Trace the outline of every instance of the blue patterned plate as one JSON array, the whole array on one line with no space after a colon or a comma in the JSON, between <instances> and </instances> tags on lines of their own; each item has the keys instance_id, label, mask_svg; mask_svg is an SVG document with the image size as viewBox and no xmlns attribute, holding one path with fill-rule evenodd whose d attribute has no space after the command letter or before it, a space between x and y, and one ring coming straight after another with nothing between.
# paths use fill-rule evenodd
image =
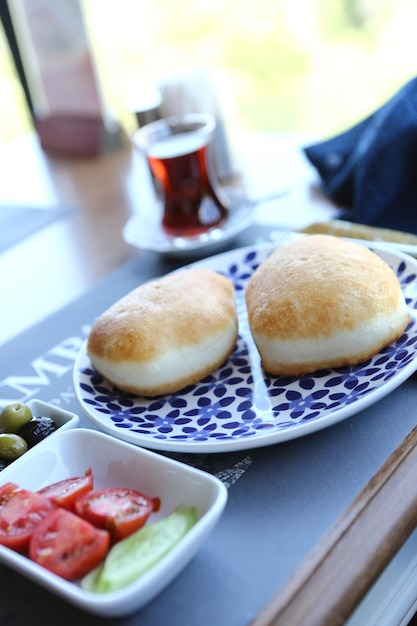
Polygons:
<instances>
[{"instance_id":1,"label":"blue patterned plate","mask_svg":"<svg viewBox=\"0 0 417 626\"><path fill-rule=\"evenodd\" d=\"M82 407L92 421L103 430L121 439L146 447L164 451L189 452L225 452L264 446L299 437L330 426L368 407L395 389L417 369L416 345L417 341L417 323L414 315L417 304L417 261L411 257L374 246L375 250L396 272L409 306L413 319L400 339L367 361L357 366L326 370L300 377L271 377L264 374L260 365L260 359L249 330L244 299L245 286L251 274L275 247L268 245L243 248L215 256L193 264L216 270L230 277L235 284L240 330L239 337L233 354L223 366L199 383L174 394L152 399L134 396L119 390L110 384L94 370L86 353L85 345L78 355L74 369L75 393Z\"/></svg>"}]
</instances>

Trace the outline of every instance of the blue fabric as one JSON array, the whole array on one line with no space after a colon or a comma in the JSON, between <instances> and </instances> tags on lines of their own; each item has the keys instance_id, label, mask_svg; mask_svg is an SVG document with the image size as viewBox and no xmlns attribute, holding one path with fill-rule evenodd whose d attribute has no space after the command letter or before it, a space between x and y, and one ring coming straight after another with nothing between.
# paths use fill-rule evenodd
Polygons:
<instances>
[{"instance_id":1,"label":"blue fabric","mask_svg":"<svg viewBox=\"0 0 417 626\"><path fill-rule=\"evenodd\" d=\"M342 218L359 223L417 233L417 78L414 78L381 108L352 128L333 138L304 148L306 156L319 172L325 193L342 208Z\"/></svg>"}]
</instances>

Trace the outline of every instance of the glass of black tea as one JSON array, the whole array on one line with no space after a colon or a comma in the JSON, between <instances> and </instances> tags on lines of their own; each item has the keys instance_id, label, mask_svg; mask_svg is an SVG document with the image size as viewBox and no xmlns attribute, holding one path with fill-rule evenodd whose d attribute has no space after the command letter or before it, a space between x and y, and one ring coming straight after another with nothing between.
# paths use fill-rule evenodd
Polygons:
<instances>
[{"instance_id":1,"label":"glass of black tea","mask_svg":"<svg viewBox=\"0 0 417 626\"><path fill-rule=\"evenodd\" d=\"M215 118L207 114L185 114L178 117L167 118L148 124L134 133L133 144L145 153L162 203L162 227L166 234L177 237L187 237L199 235L214 227L219 227L226 220L228 212L227 201L222 192L213 168L211 156L212 139L215 128Z\"/></svg>"}]
</instances>

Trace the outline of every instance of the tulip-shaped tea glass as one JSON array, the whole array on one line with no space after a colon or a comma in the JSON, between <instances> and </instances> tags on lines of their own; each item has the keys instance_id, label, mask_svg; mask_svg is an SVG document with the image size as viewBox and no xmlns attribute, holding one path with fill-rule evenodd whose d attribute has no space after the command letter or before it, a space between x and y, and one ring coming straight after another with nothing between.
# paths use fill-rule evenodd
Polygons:
<instances>
[{"instance_id":1,"label":"tulip-shaped tea glass","mask_svg":"<svg viewBox=\"0 0 417 626\"><path fill-rule=\"evenodd\" d=\"M162 203L162 228L168 235L178 237L196 236L222 224L228 215L227 203L216 177L211 159L211 147L215 124L215 117L204 114L187 114L181 116L164 119L151 123L136 131L133 137L133 144L145 153Z\"/></svg>"}]
</instances>

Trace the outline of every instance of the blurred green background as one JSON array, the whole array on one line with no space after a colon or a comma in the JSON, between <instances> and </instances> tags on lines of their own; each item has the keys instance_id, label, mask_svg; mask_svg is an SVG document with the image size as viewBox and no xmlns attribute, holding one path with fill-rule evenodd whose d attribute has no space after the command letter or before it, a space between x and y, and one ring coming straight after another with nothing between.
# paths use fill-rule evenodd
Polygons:
<instances>
[{"instance_id":1,"label":"blurred green background","mask_svg":"<svg viewBox=\"0 0 417 626\"><path fill-rule=\"evenodd\" d=\"M127 99L140 92L141 86L151 83L179 68L201 66L219 66L227 68L236 104L238 121L243 130L298 132L323 138L344 129L374 110L417 73L417 53L415 35L417 20L417 0L175 0L82 0L106 100L115 116L130 130L134 122L126 107ZM30 129L30 121L2 31L0 41L0 141L7 140Z\"/></svg>"}]
</instances>

